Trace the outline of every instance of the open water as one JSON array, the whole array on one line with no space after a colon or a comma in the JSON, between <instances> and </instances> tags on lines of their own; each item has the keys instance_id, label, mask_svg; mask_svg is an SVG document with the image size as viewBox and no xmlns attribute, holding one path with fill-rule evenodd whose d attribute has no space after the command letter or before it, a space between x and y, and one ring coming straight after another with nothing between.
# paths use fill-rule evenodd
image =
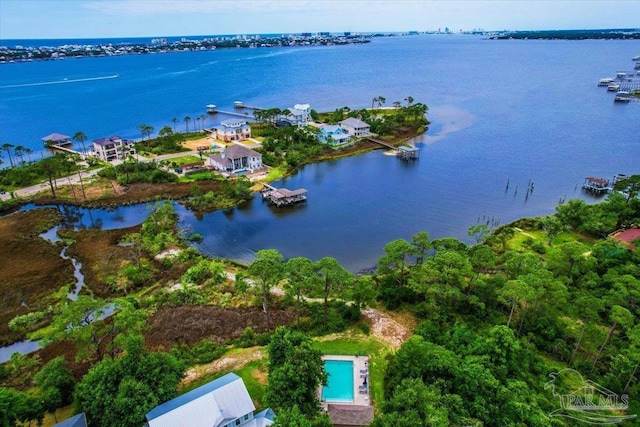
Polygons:
<instances>
[{"instance_id":1,"label":"open water","mask_svg":"<svg viewBox=\"0 0 640 427\"><path fill-rule=\"evenodd\" d=\"M179 206L178 210L185 229L203 234L202 252L249 262L258 249L277 248L286 256L335 257L352 272L373 266L389 240L407 238L421 230L428 231L433 238L452 236L468 242L467 228L475 223L503 224L521 217L552 213L560 200L579 197L594 201L579 188L585 176L610 177L618 173L640 173L640 103L613 104L613 95L597 85L598 79L633 69L632 57L640 54L640 41L587 40L583 41L517 40L491 41L474 36L421 36L377 38L365 45L294 48L222 49L214 51L76 59L0 65L0 140L40 150L42 136L55 132L71 135L80 129L92 139L116 134L138 138L137 124L146 123L159 129L178 117L178 130L184 130L183 117L204 115L206 103L230 110L235 100L262 107L289 107L296 103L310 103L317 111L370 107L373 97L384 96L388 106L409 96L429 106L430 130L415 141L421 149L421 159L410 164L376 151L358 157L306 166L299 174L275 185L309 189L309 203L289 209L272 209L258 198L233 210L209 214L200 220ZM92 212L96 221L114 214L128 222L142 221L147 209L121 208L114 212ZM208 127L224 118L220 115L205 122ZM530 180L534 181L534 192L525 197Z\"/></svg>"}]
</instances>

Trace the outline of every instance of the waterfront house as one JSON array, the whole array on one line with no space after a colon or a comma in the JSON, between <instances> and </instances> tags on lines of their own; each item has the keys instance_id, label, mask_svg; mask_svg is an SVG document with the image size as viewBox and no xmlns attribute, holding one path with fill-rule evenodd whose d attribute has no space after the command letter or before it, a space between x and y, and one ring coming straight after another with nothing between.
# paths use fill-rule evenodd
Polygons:
<instances>
[{"instance_id":1,"label":"waterfront house","mask_svg":"<svg viewBox=\"0 0 640 427\"><path fill-rule=\"evenodd\" d=\"M311 120L311 111L310 104L297 104L293 106L295 107L289 109L289 114L281 116L281 120L283 120L289 123L293 126L303 127L307 125Z\"/></svg>"},{"instance_id":2,"label":"waterfront house","mask_svg":"<svg viewBox=\"0 0 640 427\"><path fill-rule=\"evenodd\" d=\"M251 137L251 129L245 120L239 119L230 119L228 120L222 121L220 125L213 128L212 137L226 142L241 141Z\"/></svg>"},{"instance_id":3,"label":"waterfront house","mask_svg":"<svg viewBox=\"0 0 640 427\"><path fill-rule=\"evenodd\" d=\"M351 139L350 135L343 129L339 126L335 125L322 125L319 132L317 137L320 142L331 145L338 145L346 143Z\"/></svg>"},{"instance_id":4,"label":"waterfront house","mask_svg":"<svg viewBox=\"0 0 640 427\"><path fill-rule=\"evenodd\" d=\"M370 125L363 121L357 118L350 117L340 122L340 127L344 129L351 136L357 137L366 136L370 135Z\"/></svg>"},{"instance_id":5,"label":"waterfront house","mask_svg":"<svg viewBox=\"0 0 640 427\"><path fill-rule=\"evenodd\" d=\"M68 419L54 425L53 427L87 427L87 423L85 413L83 412L72 417Z\"/></svg>"},{"instance_id":6,"label":"waterfront house","mask_svg":"<svg viewBox=\"0 0 640 427\"><path fill-rule=\"evenodd\" d=\"M121 138L120 136L113 136L111 137L101 138L93 140L93 149L97 157L98 157L105 161L112 161L118 159L123 159L130 155L135 155L134 141Z\"/></svg>"},{"instance_id":7,"label":"waterfront house","mask_svg":"<svg viewBox=\"0 0 640 427\"><path fill-rule=\"evenodd\" d=\"M148 427L173 427L178 426L201 427L265 427L273 424L275 413L269 408L259 413L254 415L255 407L243 381L239 376L232 372L222 377L212 381L160 405L150 411L146 415Z\"/></svg>"},{"instance_id":8,"label":"waterfront house","mask_svg":"<svg viewBox=\"0 0 640 427\"><path fill-rule=\"evenodd\" d=\"M71 137L69 136L57 133L52 133L40 139L46 144L44 145L67 145L71 144Z\"/></svg>"},{"instance_id":9,"label":"waterfront house","mask_svg":"<svg viewBox=\"0 0 640 427\"><path fill-rule=\"evenodd\" d=\"M262 155L255 151L238 144L235 144L226 148L223 152L209 156L206 162L207 165L219 171L234 173L246 171L251 172L263 168Z\"/></svg>"}]
</instances>

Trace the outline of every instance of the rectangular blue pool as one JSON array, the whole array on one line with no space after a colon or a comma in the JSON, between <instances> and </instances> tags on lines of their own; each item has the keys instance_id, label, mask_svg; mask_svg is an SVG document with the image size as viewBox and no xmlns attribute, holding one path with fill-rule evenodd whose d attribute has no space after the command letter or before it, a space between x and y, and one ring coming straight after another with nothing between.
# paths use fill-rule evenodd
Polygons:
<instances>
[{"instance_id":1,"label":"rectangular blue pool","mask_svg":"<svg viewBox=\"0 0 640 427\"><path fill-rule=\"evenodd\" d=\"M328 377L327 385L322 387L322 400L329 402L354 402L354 381L353 362L341 360L325 360L324 364Z\"/></svg>"}]
</instances>

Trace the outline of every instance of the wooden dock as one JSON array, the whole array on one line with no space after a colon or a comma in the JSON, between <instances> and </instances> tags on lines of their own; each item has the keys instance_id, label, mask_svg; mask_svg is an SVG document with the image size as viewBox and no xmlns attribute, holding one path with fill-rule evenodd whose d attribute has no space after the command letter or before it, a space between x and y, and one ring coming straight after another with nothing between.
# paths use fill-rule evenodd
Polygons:
<instances>
[{"instance_id":1,"label":"wooden dock","mask_svg":"<svg viewBox=\"0 0 640 427\"><path fill-rule=\"evenodd\" d=\"M384 141L379 140L371 137L364 138L370 141L381 145L394 151L396 156L403 160L414 160L419 158L419 153L420 149L414 146L403 146L397 147L390 144Z\"/></svg>"},{"instance_id":2,"label":"wooden dock","mask_svg":"<svg viewBox=\"0 0 640 427\"><path fill-rule=\"evenodd\" d=\"M285 188L277 188L265 183L262 192L263 199L268 201L269 203L278 207L282 207L298 203L305 202L307 198L306 196L307 190L303 188L294 190L289 190Z\"/></svg>"}]
</instances>

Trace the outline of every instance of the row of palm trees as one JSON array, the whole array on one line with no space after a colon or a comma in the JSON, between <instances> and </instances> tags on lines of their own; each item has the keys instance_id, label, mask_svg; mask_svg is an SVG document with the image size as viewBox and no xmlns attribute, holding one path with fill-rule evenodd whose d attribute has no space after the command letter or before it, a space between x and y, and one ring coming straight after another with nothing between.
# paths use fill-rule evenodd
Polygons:
<instances>
[{"instance_id":1,"label":"row of palm trees","mask_svg":"<svg viewBox=\"0 0 640 427\"><path fill-rule=\"evenodd\" d=\"M382 96L377 96L372 99L372 104L371 108L373 109L376 104L380 107L386 102L386 98ZM409 106L410 108L414 101L414 97L408 96L403 100L406 101L408 108ZM398 108L402 105L400 101L396 101L394 102L393 103L394 107Z\"/></svg>"},{"instance_id":2,"label":"row of palm trees","mask_svg":"<svg viewBox=\"0 0 640 427\"><path fill-rule=\"evenodd\" d=\"M6 153L9 161L10 167L12 168L15 166L27 164L26 163L23 156L28 155L28 162L31 162L31 155L34 152L30 148L19 145L16 145L8 143L5 143L0 146L0 166L4 163L1 157ZM18 163L18 158L21 160Z\"/></svg>"},{"instance_id":3,"label":"row of palm trees","mask_svg":"<svg viewBox=\"0 0 640 427\"><path fill-rule=\"evenodd\" d=\"M200 130L204 130L205 122L208 117L206 114L204 114L197 117L193 120L195 127L195 131ZM189 124L193 119L188 115L183 118L183 120L185 123L185 133L189 133ZM171 120L173 124L173 130L175 134L177 131L176 126L178 119L174 117ZM202 124L199 128L198 124Z\"/></svg>"}]
</instances>

